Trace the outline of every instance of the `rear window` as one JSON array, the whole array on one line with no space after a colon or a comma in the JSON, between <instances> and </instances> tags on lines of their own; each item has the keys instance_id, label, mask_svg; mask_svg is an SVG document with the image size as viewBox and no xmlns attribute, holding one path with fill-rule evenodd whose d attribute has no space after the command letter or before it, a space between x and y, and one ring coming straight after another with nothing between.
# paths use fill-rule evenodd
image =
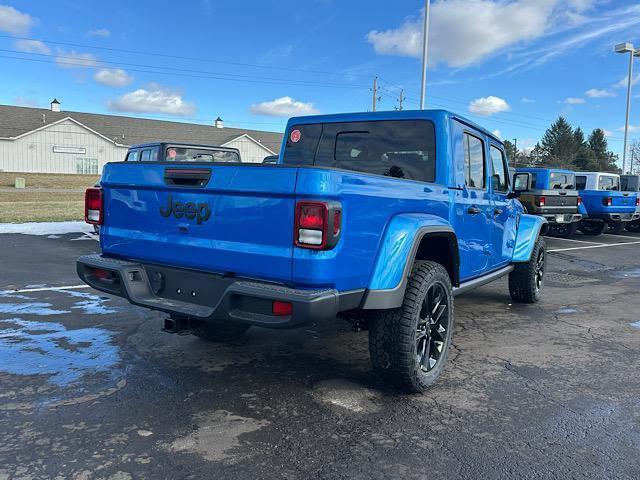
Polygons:
<instances>
[{"instance_id":1,"label":"rear window","mask_svg":"<svg viewBox=\"0 0 640 480\"><path fill-rule=\"evenodd\" d=\"M128 161L133 162L138 161L139 150L130 150L127 154L125 161Z\"/></svg>"},{"instance_id":2,"label":"rear window","mask_svg":"<svg viewBox=\"0 0 640 480\"><path fill-rule=\"evenodd\" d=\"M204 162L227 163L240 163L240 158L237 152L185 147L170 146L166 150L166 161L175 162Z\"/></svg>"},{"instance_id":3,"label":"rear window","mask_svg":"<svg viewBox=\"0 0 640 480\"><path fill-rule=\"evenodd\" d=\"M575 175L571 174L556 172L550 173L549 186L550 189L575 189Z\"/></svg>"},{"instance_id":4,"label":"rear window","mask_svg":"<svg viewBox=\"0 0 640 480\"><path fill-rule=\"evenodd\" d=\"M435 132L433 123L421 120L395 120L389 121L354 122L301 125L293 126L288 130L283 160L283 164L291 166L300 166L311 165L337 168L391 177L430 182L435 181Z\"/></svg>"},{"instance_id":5,"label":"rear window","mask_svg":"<svg viewBox=\"0 0 640 480\"><path fill-rule=\"evenodd\" d=\"M608 176L599 176L598 188L599 190L620 191L620 183L618 177Z\"/></svg>"}]
</instances>

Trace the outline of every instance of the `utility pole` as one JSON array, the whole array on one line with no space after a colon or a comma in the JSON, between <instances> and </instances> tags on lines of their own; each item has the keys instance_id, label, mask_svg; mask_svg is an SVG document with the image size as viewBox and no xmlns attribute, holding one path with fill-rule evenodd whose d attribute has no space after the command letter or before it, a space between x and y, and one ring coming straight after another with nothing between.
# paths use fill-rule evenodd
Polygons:
<instances>
[{"instance_id":1,"label":"utility pole","mask_svg":"<svg viewBox=\"0 0 640 480\"><path fill-rule=\"evenodd\" d=\"M377 95L377 77L374 77L373 86L372 106L372 111L374 112L376 111Z\"/></svg>"},{"instance_id":2,"label":"utility pole","mask_svg":"<svg viewBox=\"0 0 640 480\"><path fill-rule=\"evenodd\" d=\"M402 89L400 90L399 101L399 109L397 110L402 111L403 109L404 93L404 90Z\"/></svg>"},{"instance_id":3,"label":"utility pole","mask_svg":"<svg viewBox=\"0 0 640 480\"><path fill-rule=\"evenodd\" d=\"M427 69L428 51L428 36L429 28L430 6L430 0L426 0L425 5L423 33L422 65L421 97L420 98L420 109L425 109L426 84Z\"/></svg>"}]
</instances>

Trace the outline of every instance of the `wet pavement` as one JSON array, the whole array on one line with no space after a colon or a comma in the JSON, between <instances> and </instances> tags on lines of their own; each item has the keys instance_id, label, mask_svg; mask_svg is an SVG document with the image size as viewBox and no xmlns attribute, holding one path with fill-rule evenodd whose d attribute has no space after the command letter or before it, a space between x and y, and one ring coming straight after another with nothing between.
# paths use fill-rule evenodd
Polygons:
<instances>
[{"instance_id":1,"label":"wet pavement","mask_svg":"<svg viewBox=\"0 0 640 480\"><path fill-rule=\"evenodd\" d=\"M370 370L366 332L354 333L340 320L289 331L250 329L244 339L227 345L211 344L190 336L171 335L160 332L163 316L85 288L58 289L81 284L75 274L75 257L98 250L96 241L84 232L52 235L1 234L0 273L0 478L57 478L86 479L175 478L640 478L640 356L640 243L640 235L577 237L572 240L549 239L550 268L543 300L535 306L512 305L504 279L456 299L454 347L444 375L433 388L423 395L401 395L386 387Z\"/></svg>"}]
</instances>

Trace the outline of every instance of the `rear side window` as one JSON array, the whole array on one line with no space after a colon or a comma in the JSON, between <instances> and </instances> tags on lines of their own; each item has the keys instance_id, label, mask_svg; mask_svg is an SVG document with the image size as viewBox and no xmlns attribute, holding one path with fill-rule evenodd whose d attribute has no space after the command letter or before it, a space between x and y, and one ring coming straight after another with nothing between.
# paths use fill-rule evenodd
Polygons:
<instances>
[{"instance_id":1,"label":"rear side window","mask_svg":"<svg viewBox=\"0 0 640 480\"><path fill-rule=\"evenodd\" d=\"M204 162L227 163L240 163L240 158L237 152L195 148L172 146L167 148L166 153L166 160L172 162Z\"/></svg>"},{"instance_id":2,"label":"rear side window","mask_svg":"<svg viewBox=\"0 0 640 480\"><path fill-rule=\"evenodd\" d=\"M297 166L312 165L338 168L378 175L428 182L435 181L435 130L432 122L421 120L386 120L384 121L332 123L321 125L305 125L292 127L287 134L283 163L287 165Z\"/></svg>"},{"instance_id":3,"label":"rear side window","mask_svg":"<svg viewBox=\"0 0 640 480\"><path fill-rule=\"evenodd\" d=\"M586 176L583 176L579 175L575 177L576 189L579 190L585 190L586 188Z\"/></svg>"},{"instance_id":4,"label":"rear side window","mask_svg":"<svg viewBox=\"0 0 640 480\"><path fill-rule=\"evenodd\" d=\"M464 142L465 158L465 184L471 188L485 188L485 167L484 142L478 138L465 132L463 142Z\"/></svg>"},{"instance_id":5,"label":"rear side window","mask_svg":"<svg viewBox=\"0 0 640 480\"><path fill-rule=\"evenodd\" d=\"M129 161L134 162L138 161L139 150L130 150L127 154L125 161Z\"/></svg>"},{"instance_id":6,"label":"rear side window","mask_svg":"<svg viewBox=\"0 0 640 480\"><path fill-rule=\"evenodd\" d=\"M617 191L620 190L619 178L610 176L600 176L599 179L598 189L601 190Z\"/></svg>"}]
</instances>

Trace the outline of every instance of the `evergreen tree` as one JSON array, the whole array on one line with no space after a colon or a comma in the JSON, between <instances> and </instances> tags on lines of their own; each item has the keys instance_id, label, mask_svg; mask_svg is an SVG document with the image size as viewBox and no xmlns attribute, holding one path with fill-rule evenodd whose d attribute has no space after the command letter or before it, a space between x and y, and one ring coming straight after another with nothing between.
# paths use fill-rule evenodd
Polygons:
<instances>
[{"instance_id":1,"label":"evergreen tree","mask_svg":"<svg viewBox=\"0 0 640 480\"><path fill-rule=\"evenodd\" d=\"M505 148L505 152L508 160L511 165L515 165L518 161L518 152L516 147L515 144L508 140L505 140L503 143Z\"/></svg>"},{"instance_id":2,"label":"evergreen tree","mask_svg":"<svg viewBox=\"0 0 640 480\"><path fill-rule=\"evenodd\" d=\"M545 166L558 167L569 167L574 161L577 151L576 139L572 128L565 118L561 116L547 129L541 141L542 162Z\"/></svg>"},{"instance_id":3,"label":"evergreen tree","mask_svg":"<svg viewBox=\"0 0 640 480\"><path fill-rule=\"evenodd\" d=\"M619 169L616 163L618 156L608 150L608 144L605 133L602 129L599 128L592 131L587 141L589 149L590 149L594 157L596 170L606 172L617 172Z\"/></svg>"}]
</instances>

